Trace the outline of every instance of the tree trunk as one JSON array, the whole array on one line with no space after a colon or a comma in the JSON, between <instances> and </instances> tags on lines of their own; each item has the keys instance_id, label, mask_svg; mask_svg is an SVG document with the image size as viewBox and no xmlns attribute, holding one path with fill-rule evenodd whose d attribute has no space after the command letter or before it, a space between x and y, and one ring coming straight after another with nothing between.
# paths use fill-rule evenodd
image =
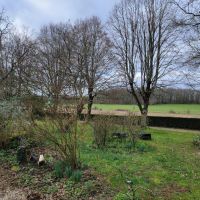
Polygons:
<instances>
[{"instance_id":1,"label":"tree trunk","mask_svg":"<svg viewBox=\"0 0 200 200\"><path fill-rule=\"evenodd\" d=\"M141 114L141 126L142 128L146 128L147 126L147 111L143 110Z\"/></svg>"},{"instance_id":2,"label":"tree trunk","mask_svg":"<svg viewBox=\"0 0 200 200\"><path fill-rule=\"evenodd\" d=\"M51 108L51 112L55 114L57 114L58 110L59 103L59 99L58 95L54 95L56 96L53 96L53 103Z\"/></svg>"},{"instance_id":3,"label":"tree trunk","mask_svg":"<svg viewBox=\"0 0 200 200\"><path fill-rule=\"evenodd\" d=\"M141 112L141 126L142 128L146 128L148 124L147 122L148 108L149 104L149 100L145 100L144 102L144 106Z\"/></svg>"},{"instance_id":4,"label":"tree trunk","mask_svg":"<svg viewBox=\"0 0 200 200\"><path fill-rule=\"evenodd\" d=\"M91 97L89 97L88 102L88 106L87 115L87 119L88 121L91 117L91 114L93 102L93 96Z\"/></svg>"},{"instance_id":5,"label":"tree trunk","mask_svg":"<svg viewBox=\"0 0 200 200\"><path fill-rule=\"evenodd\" d=\"M77 108L77 115L78 119L81 119L81 115L84 107L84 103L82 98L81 98L78 103Z\"/></svg>"},{"instance_id":6,"label":"tree trunk","mask_svg":"<svg viewBox=\"0 0 200 200\"><path fill-rule=\"evenodd\" d=\"M87 115L87 119L88 121L91 117L91 114L93 102L93 100L95 96L93 93L93 89L91 86L88 90L88 106Z\"/></svg>"}]
</instances>

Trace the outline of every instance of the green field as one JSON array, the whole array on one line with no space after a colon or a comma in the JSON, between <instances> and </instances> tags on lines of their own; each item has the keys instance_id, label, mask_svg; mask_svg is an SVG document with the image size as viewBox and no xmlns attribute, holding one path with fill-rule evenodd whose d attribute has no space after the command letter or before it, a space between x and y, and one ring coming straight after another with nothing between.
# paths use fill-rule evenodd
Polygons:
<instances>
[{"instance_id":1,"label":"green field","mask_svg":"<svg viewBox=\"0 0 200 200\"><path fill-rule=\"evenodd\" d=\"M198 104L161 104L157 105L150 105L149 108L149 112L152 113L164 113L181 114L187 114L196 115L200 115L200 105ZM139 111L138 107L135 105L130 105L112 104L94 104L92 109L96 109L108 111L122 110L135 111L135 112Z\"/></svg>"}]
</instances>

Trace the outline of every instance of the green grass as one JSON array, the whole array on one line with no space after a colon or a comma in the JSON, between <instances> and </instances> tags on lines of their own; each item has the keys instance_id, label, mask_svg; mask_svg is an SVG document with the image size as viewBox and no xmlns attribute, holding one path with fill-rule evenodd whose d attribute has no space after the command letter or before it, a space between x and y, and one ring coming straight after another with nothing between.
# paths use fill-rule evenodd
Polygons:
<instances>
[{"instance_id":1,"label":"green grass","mask_svg":"<svg viewBox=\"0 0 200 200\"><path fill-rule=\"evenodd\" d=\"M162 131L150 129L149 132L151 132L153 137L152 141L145 142L141 141L137 144L137 151L129 151L125 148L126 144L120 143L115 147L109 147L104 150L96 149L92 147L92 130L89 128L81 138L81 160L88 165L96 170L96 172L104 176L108 183L116 190L117 190L118 196L123 195L127 193L127 188L126 180L133 180L138 188L138 185L154 192L155 196L153 199L199 199L200 195L200 170L200 157L199 150L194 148L192 144L193 137L197 134L191 133L185 133L166 131ZM140 190L136 195L144 195L142 199L149 199L147 193ZM118 199L125 199L123 198L115 198ZM120 176L122 172L123 176Z\"/></svg>"},{"instance_id":2,"label":"green grass","mask_svg":"<svg viewBox=\"0 0 200 200\"><path fill-rule=\"evenodd\" d=\"M200 105L196 104L159 104L157 105L150 105L149 108L149 112L152 113L166 113L183 114L191 114L200 115ZM112 104L94 104L93 107L93 109L99 109L108 111L119 110L138 111L139 111L138 107L135 105L130 105Z\"/></svg>"},{"instance_id":3,"label":"green grass","mask_svg":"<svg viewBox=\"0 0 200 200\"><path fill-rule=\"evenodd\" d=\"M127 148L130 143L128 142L114 141L108 142L106 148L101 150L94 147L93 140L93 129L89 125L80 123L79 132L79 137L80 157L81 163L85 166L89 166L95 173L97 177L103 177L106 181L105 185L109 185L114 192L115 200L128 200L125 195L129 194L127 180L131 180L134 184L134 188L141 187L144 189L137 190L136 194L140 199L147 200L151 199L158 200L167 199L174 200L178 199L189 200L198 200L200 196L200 150L194 147L192 143L194 137L198 135L197 133L169 131L165 130L148 129L147 131L152 134L152 141L138 141L135 148ZM13 166L17 166L15 152L12 153L0 150L0 163L7 161ZM24 175L23 184L30 186L37 183L30 173L20 172ZM46 189L51 192L57 189L51 185ZM152 191L155 196L151 198L149 194L146 190ZM45 175L49 175L50 171ZM103 183L101 178L100 178L102 185ZM122 127L116 127L120 129ZM62 185L62 182L58 183Z\"/></svg>"}]
</instances>

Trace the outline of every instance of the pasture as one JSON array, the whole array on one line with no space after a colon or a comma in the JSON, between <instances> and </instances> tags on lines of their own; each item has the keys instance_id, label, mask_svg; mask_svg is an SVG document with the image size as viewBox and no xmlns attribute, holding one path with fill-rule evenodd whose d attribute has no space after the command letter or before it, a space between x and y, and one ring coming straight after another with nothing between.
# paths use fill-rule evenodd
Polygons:
<instances>
[{"instance_id":1,"label":"pasture","mask_svg":"<svg viewBox=\"0 0 200 200\"><path fill-rule=\"evenodd\" d=\"M198 104L159 104L157 105L150 105L149 108L149 113L153 113L170 114L175 114L194 115L200 115L200 105ZM126 111L139 112L137 105L131 105L113 104L94 104L93 107L94 110L113 111Z\"/></svg>"}]
</instances>

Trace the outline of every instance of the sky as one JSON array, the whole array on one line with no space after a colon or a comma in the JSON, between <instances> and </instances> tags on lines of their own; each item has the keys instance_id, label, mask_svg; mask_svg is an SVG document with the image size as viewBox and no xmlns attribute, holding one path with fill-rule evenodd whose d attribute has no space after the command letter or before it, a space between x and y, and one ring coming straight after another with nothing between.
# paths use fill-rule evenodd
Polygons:
<instances>
[{"instance_id":1,"label":"sky","mask_svg":"<svg viewBox=\"0 0 200 200\"><path fill-rule=\"evenodd\" d=\"M17 29L22 31L23 27L31 29L38 31L42 25L52 23L61 22L65 22L69 20L73 22L78 19L88 17L94 15L98 16L105 22L114 5L121 0L0 0L0 8L4 8L6 13L17 28Z\"/></svg>"}]
</instances>

